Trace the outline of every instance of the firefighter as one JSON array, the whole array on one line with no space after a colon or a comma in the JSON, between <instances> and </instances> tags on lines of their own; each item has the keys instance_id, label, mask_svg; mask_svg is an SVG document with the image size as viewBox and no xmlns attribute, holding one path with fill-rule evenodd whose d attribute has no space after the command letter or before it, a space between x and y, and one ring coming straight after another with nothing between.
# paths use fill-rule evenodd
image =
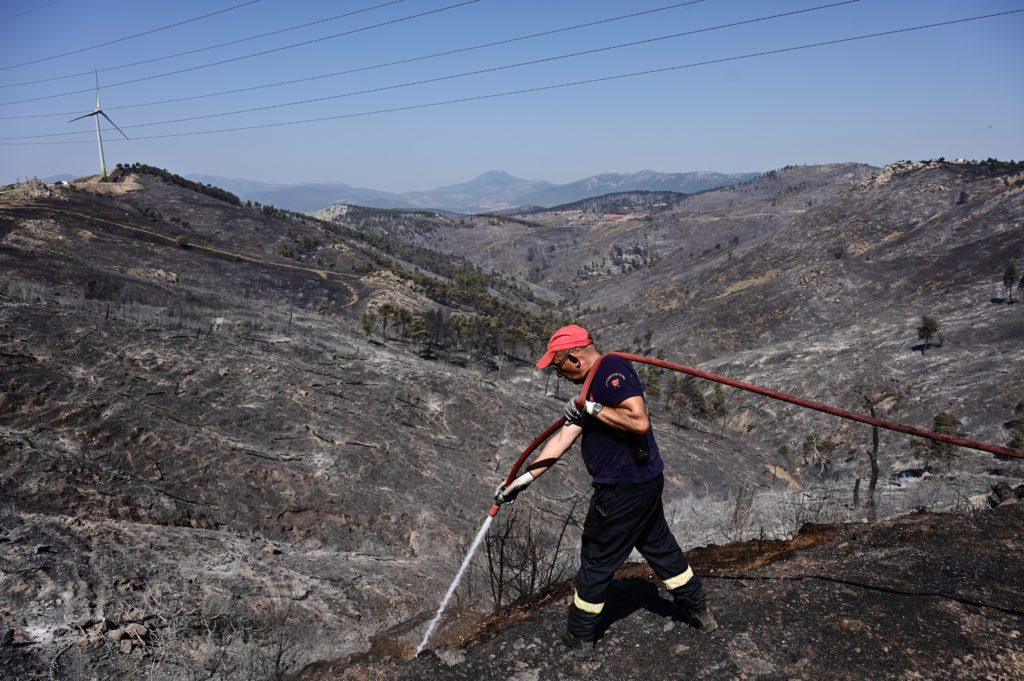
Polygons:
<instances>
[{"instance_id":1,"label":"firefighter","mask_svg":"<svg viewBox=\"0 0 1024 681\"><path fill-rule=\"evenodd\" d=\"M663 464L649 419L640 380L630 363L616 356L602 359L582 409L577 408L574 397L564 405L565 425L551 437L526 472L496 490L495 501L500 504L513 501L527 486L551 467L582 434L582 458L593 480L593 491L583 529L579 571L575 579L575 592L561 640L579 656L591 655L597 639L606 592L614 574L635 547L644 556L691 624L708 633L718 626L707 604L701 578L693 572L666 522L662 504ZM541 370L550 366L561 376L576 384L582 384L601 355L588 332L577 324L560 328L551 336L546 352L536 364Z\"/></svg>"}]
</instances>

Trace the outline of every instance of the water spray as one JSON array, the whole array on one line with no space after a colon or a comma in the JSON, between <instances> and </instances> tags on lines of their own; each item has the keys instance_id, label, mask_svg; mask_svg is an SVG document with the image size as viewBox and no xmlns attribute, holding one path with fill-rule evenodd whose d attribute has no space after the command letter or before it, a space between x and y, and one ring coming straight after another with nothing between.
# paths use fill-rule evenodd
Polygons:
<instances>
[{"instance_id":1,"label":"water spray","mask_svg":"<svg viewBox=\"0 0 1024 681\"><path fill-rule=\"evenodd\" d=\"M415 652L416 657L422 652L445 610L473 556L484 538L496 514L489 514L485 519L466 555L454 579L444 597L434 617L429 624L422 640Z\"/></svg>"},{"instance_id":2,"label":"water spray","mask_svg":"<svg viewBox=\"0 0 1024 681\"><path fill-rule=\"evenodd\" d=\"M611 356L664 368L740 389L839 417L915 436L1009 457L1024 459L1024 451L1011 449L998 445L931 431L885 420L859 413L800 398L758 386L671 362L627 353L612 352L601 356L590 369L576 400L577 407L581 409L601 361ZM415 654L422 652L445 610L472 558L482 542L491 524L501 507L498 503L493 503L458 572L429 626ZM567 421L562 416L529 444L514 463L505 481L506 486L511 484L530 455Z\"/></svg>"}]
</instances>

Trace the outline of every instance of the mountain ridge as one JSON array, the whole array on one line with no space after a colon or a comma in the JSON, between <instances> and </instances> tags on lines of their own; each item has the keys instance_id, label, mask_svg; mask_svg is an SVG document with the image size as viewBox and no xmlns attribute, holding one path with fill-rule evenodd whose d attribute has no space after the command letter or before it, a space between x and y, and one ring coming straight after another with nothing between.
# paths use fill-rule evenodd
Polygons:
<instances>
[{"instance_id":1,"label":"mountain ridge","mask_svg":"<svg viewBox=\"0 0 1024 681\"><path fill-rule=\"evenodd\" d=\"M458 213L476 213L500 211L531 205L550 207L615 192L634 191L670 191L687 194L739 183L756 177L758 173L719 173L711 171L672 173L644 170L631 173L602 173L564 184L519 178L501 170L490 170L466 182L446 185L432 189L401 192L391 192L331 182L290 184L270 183L202 174L187 174L188 179L221 187L238 195L244 199L307 213L311 213L337 203L401 210L435 210Z\"/></svg>"}]
</instances>

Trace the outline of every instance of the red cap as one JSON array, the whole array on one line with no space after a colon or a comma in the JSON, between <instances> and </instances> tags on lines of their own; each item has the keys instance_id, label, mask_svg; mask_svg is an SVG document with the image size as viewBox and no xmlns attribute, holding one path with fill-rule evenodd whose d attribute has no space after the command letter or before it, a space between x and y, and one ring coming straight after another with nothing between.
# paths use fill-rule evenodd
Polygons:
<instances>
[{"instance_id":1,"label":"red cap","mask_svg":"<svg viewBox=\"0 0 1024 681\"><path fill-rule=\"evenodd\" d=\"M554 332L549 341L546 353L537 361L536 366L542 369L550 365L556 353L561 350L581 348L592 344L593 340L588 332L579 325L567 325Z\"/></svg>"}]
</instances>

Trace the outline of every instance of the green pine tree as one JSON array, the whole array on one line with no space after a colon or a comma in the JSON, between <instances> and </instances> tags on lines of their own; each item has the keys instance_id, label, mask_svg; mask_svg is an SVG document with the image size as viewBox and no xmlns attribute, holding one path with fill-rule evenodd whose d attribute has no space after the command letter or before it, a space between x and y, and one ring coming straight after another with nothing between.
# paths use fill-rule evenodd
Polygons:
<instances>
[{"instance_id":1,"label":"green pine tree","mask_svg":"<svg viewBox=\"0 0 1024 681\"><path fill-rule=\"evenodd\" d=\"M1013 290L1018 280L1018 272L1015 263L1010 262L1005 269L1003 277L1003 286L1009 295L1009 302L1013 303Z\"/></svg>"},{"instance_id":2,"label":"green pine tree","mask_svg":"<svg viewBox=\"0 0 1024 681\"><path fill-rule=\"evenodd\" d=\"M371 310L367 309L363 314L361 318L361 325L367 337L372 332L377 322L377 315Z\"/></svg>"},{"instance_id":3,"label":"green pine tree","mask_svg":"<svg viewBox=\"0 0 1024 681\"><path fill-rule=\"evenodd\" d=\"M651 365L646 365L644 381L645 392L649 399L660 399L661 395L661 387L660 372L658 368Z\"/></svg>"},{"instance_id":4,"label":"green pine tree","mask_svg":"<svg viewBox=\"0 0 1024 681\"><path fill-rule=\"evenodd\" d=\"M952 411L936 413L933 418L933 431L940 434L951 435L956 435L960 425L959 420ZM957 446L946 442L931 440L928 444L928 451L933 460L946 459L958 450Z\"/></svg>"},{"instance_id":5,"label":"green pine tree","mask_svg":"<svg viewBox=\"0 0 1024 681\"><path fill-rule=\"evenodd\" d=\"M923 341L922 348L922 356L930 345L931 341L939 332L939 324L935 319L928 316L922 316L920 325L917 330L919 339Z\"/></svg>"},{"instance_id":6,"label":"green pine tree","mask_svg":"<svg viewBox=\"0 0 1024 681\"><path fill-rule=\"evenodd\" d=\"M408 323L408 333L411 340L417 347L427 340L427 327L426 322L423 316L417 314L411 316Z\"/></svg>"},{"instance_id":7,"label":"green pine tree","mask_svg":"<svg viewBox=\"0 0 1024 681\"><path fill-rule=\"evenodd\" d=\"M1024 451L1024 418L1019 418L1010 434L1010 438L1007 445L1010 449L1014 449Z\"/></svg>"}]
</instances>

